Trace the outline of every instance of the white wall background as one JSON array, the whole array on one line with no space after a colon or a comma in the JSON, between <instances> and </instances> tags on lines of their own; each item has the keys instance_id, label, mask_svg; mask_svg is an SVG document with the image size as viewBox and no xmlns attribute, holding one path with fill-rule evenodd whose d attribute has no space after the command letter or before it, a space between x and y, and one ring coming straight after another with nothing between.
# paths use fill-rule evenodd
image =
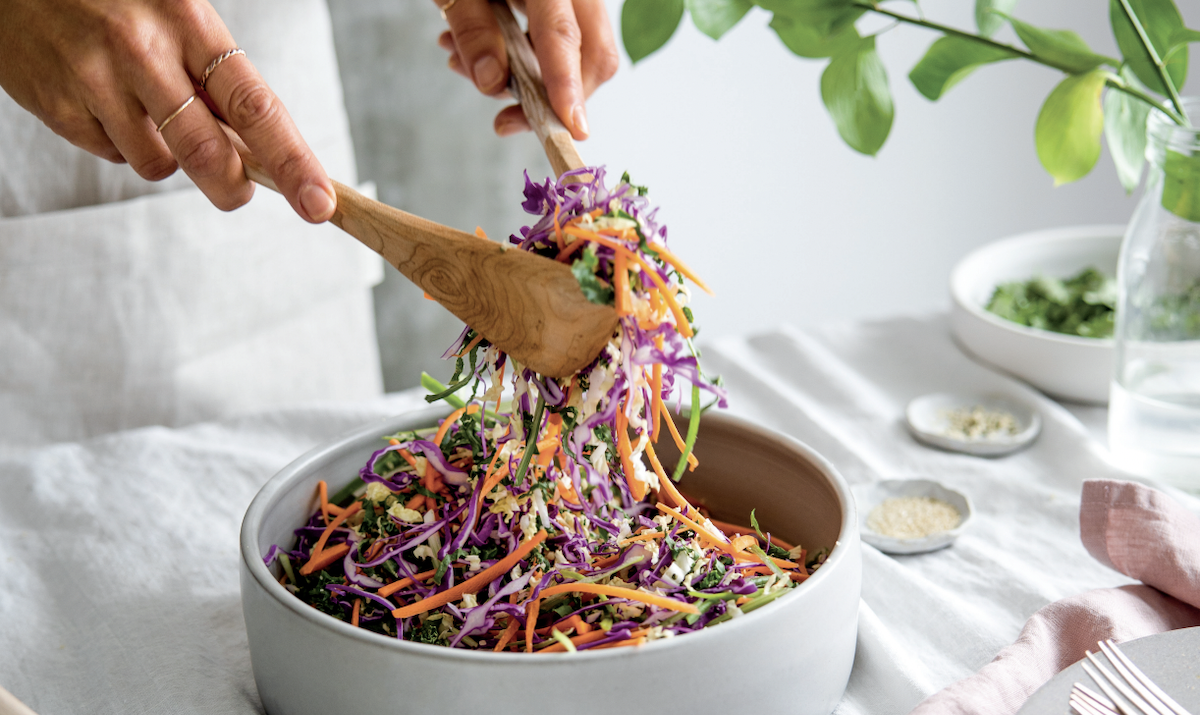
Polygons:
<instances>
[{"instance_id":1,"label":"white wall background","mask_svg":"<svg viewBox=\"0 0 1200 715\"><path fill-rule=\"evenodd\" d=\"M937 35L915 27L894 27L877 40L895 96L896 116L890 139L876 158L861 156L842 144L819 99L819 78L825 63L791 56L767 25L769 14L755 9L719 43L704 36L686 21L666 48L633 67L625 65L588 103L592 138L579 146L583 157L649 186L669 230L673 247L718 293L697 298L696 313L703 339L764 331L783 322L804 325L947 309L947 276L956 261L975 247L1016 232L1079 223L1124 223L1137 201L1123 193L1106 153L1093 173L1080 182L1056 188L1037 162L1032 132L1039 107L1061 74L1017 60L984 68L955 87L936 105L919 96L905 76ZM416 0L331 0L343 76L362 177L379 183L381 200L467 230L479 224L496 239L527 223L519 207L522 167L537 178L550 171L532 137L501 140L490 134L492 113L500 107L444 68L445 55L433 42L444 25L433 6ZM461 326L392 271L376 296L386 381L391 390L415 384L421 368L428 369ZM1115 54L1105 3L1092 0L1025 1L1015 14L1038 26L1075 29L1098 52ZM973 3L966 0L925 0L925 16L958 27L973 28ZM1189 26L1200 27L1200 3L1178 2ZM1192 51L1192 87L1200 80L1200 52ZM612 21L619 25L620 0L607 0ZM859 29L869 31L886 26L864 19Z\"/></svg>"}]
</instances>

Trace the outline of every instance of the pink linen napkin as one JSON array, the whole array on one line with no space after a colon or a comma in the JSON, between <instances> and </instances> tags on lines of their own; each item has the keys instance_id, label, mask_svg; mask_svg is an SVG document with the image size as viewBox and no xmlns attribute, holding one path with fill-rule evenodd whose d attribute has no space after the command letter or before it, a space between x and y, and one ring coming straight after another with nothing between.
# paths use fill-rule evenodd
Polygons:
<instances>
[{"instance_id":1,"label":"pink linen napkin","mask_svg":"<svg viewBox=\"0 0 1200 715\"><path fill-rule=\"evenodd\" d=\"M1094 590L1055 602L1039 610L1027 622L1016 642L1000 651L996 658L977 673L933 694L914 709L911 715L947 715L951 713L973 713L979 715L1012 715L1042 685L1061 670L1084 657L1085 650L1094 650L1098 641L1111 638L1117 643L1169 630L1200 625L1200 518L1161 492L1137 483L1111 480L1087 480L1083 486L1080 516L1082 542L1090 554L1102 563L1145 584Z\"/></svg>"}]
</instances>

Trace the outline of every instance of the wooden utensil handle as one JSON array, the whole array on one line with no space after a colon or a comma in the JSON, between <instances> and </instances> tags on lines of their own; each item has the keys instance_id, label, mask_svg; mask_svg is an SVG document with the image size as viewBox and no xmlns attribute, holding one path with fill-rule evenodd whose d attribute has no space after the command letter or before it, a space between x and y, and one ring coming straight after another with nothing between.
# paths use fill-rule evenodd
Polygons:
<instances>
[{"instance_id":1,"label":"wooden utensil handle","mask_svg":"<svg viewBox=\"0 0 1200 715\"><path fill-rule=\"evenodd\" d=\"M556 177L567 171L583 167L584 163L575 146L570 133L562 123L551 106L546 91L539 63L527 36L521 29L507 2L503 0L493 0L491 6L499 24L505 40L512 79L510 89L517 97L531 126L541 142Z\"/></svg>"}]
</instances>

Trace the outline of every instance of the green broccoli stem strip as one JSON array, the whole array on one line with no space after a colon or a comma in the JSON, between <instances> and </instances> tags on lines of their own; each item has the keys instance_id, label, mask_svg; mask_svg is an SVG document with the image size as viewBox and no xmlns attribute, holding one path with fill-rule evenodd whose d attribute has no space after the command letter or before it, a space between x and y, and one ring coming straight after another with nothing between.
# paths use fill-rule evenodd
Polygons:
<instances>
[{"instance_id":1,"label":"green broccoli stem strip","mask_svg":"<svg viewBox=\"0 0 1200 715\"><path fill-rule=\"evenodd\" d=\"M520 484L523 480L529 464L537 449L536 444L537 436L540 432L542 419L545 407L544 397L539 396L535 409L532 422L532 434L526 436L526 446L516 472L513 476L513 484Z\"/></svg>"},{"instance_id":2,"label":"green broccoli stem strip","mask_svg":"<svg viewBox=\"0 0 1200 715\"><path fill-rule=\"evenodd\" d=\"M681 455L672 478L676 482L680 480L686 468L688 458L692 453L698 433L700 418L700 387L693 383L691 398L691 408L689 418L689 425L684 449ZM669 414L664 418L671 419Z\"/></svg>"},{"instance_id":3,"label":"green broccoli stem strip","mask_svg":"<svg viewBox=\"0 0 1200 715\"><path fill-rule=\"evenodd\" d=\"M868 2L852 2L852 6L889 17L899 22L922 27L1011 53L1015 56L1070 74L1077 74L1070 69L1015 46L1001 43L979 35L938 23L912 17L883 8ZM1172 96L1172 102L1175 108L1167 107L1151 95L1129 84L1116 75L1111 75L1105 79L1107 86L1127 94L1165 113L1178 125L1187 127L1187 121L1182 111L1177 92L1163 68L1153 48L1147 45L1151 54ZM1148 41L1140 24L1134 19L1134 24L1141 34L1144 44ZM1124 6L1129 0L1121 0Z\"/></svg>"}]
</instances>

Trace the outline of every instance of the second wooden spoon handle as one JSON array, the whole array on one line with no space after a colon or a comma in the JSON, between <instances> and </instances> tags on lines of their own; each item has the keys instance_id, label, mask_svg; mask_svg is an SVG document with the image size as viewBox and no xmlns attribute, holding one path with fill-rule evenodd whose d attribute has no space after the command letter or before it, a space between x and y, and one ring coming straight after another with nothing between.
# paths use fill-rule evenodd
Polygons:
<instances>
[{"instance_id":1,"label":"second wooden spoon handle","mask_svg":"<svg viewBox=\"0 0 1200 715\"><path fill-rule=\"evenodd\" d=\"M493 0L491 5L504 37L513 81L509 88L517 97L529 122L542 144L556 177L567 171L583 167L584 163L575 146L570 133L557 116L550 104L537 58L527 36L521 29L507 2L503 0Z\"/></svg>"}]
</instances>

